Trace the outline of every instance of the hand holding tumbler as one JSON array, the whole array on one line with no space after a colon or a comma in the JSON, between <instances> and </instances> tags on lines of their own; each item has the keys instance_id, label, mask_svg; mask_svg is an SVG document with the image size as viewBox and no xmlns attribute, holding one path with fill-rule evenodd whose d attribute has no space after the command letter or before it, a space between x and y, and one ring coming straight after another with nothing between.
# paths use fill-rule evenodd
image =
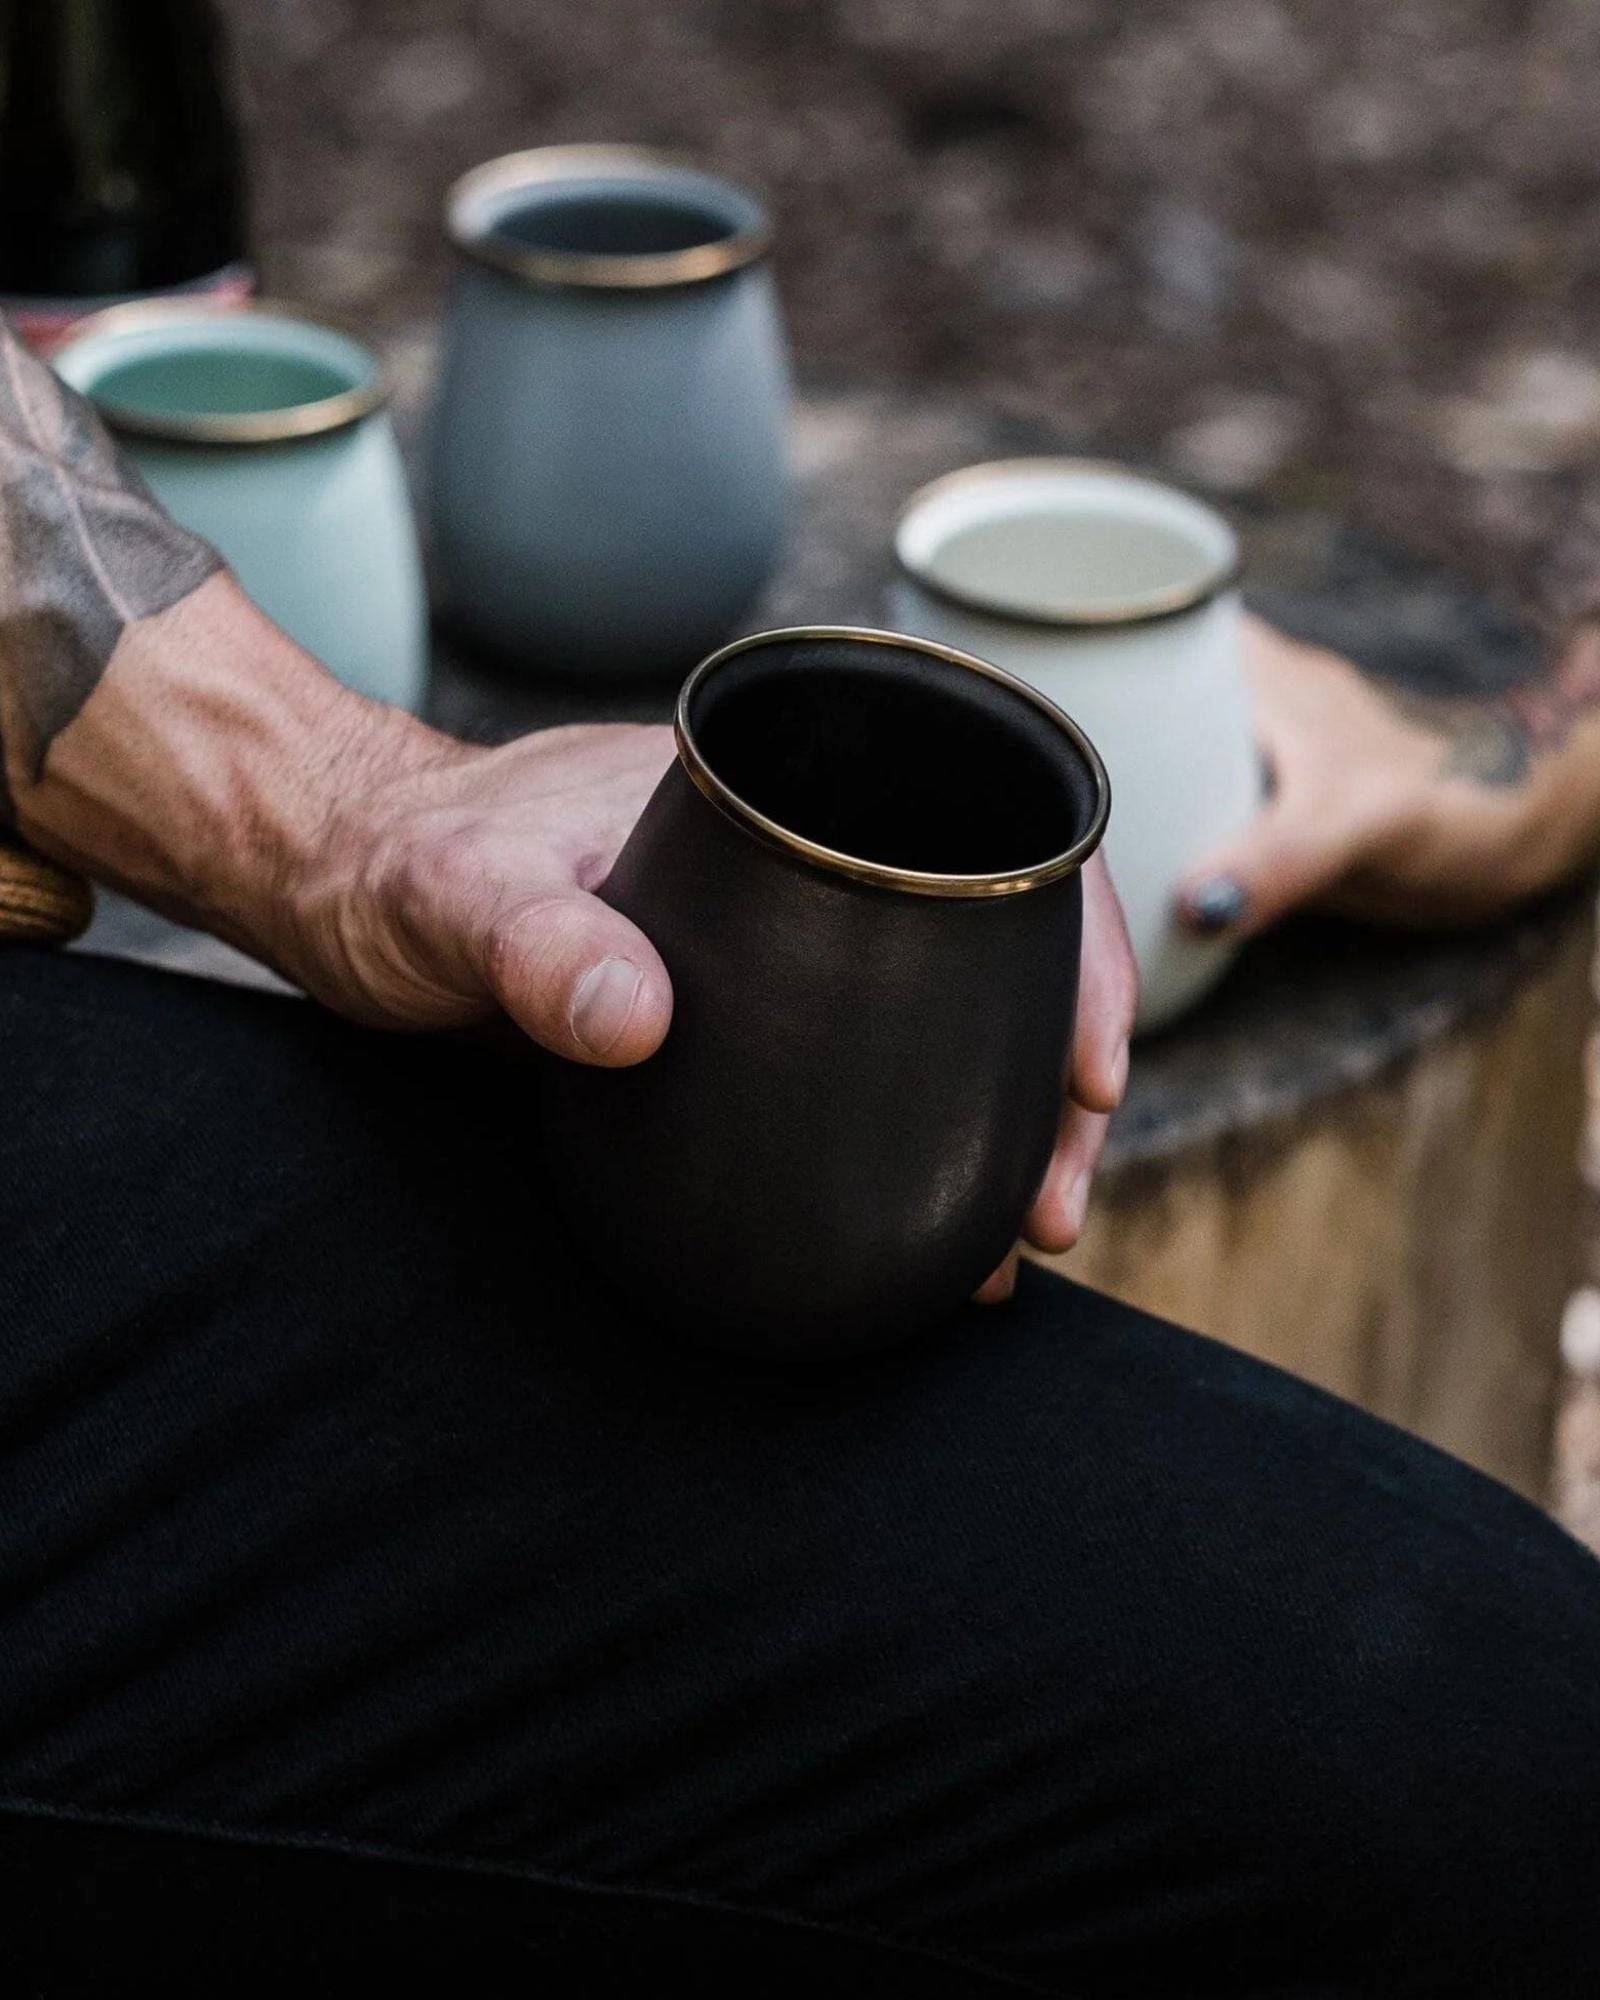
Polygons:
<instances>
[{"instance_id":1,"label":"hand holding tumbler","mask_svg":"<svg viewBox=\"0 0 1600 2000\"><path fill-rule=\"evenodd\" d=\"M929 642L850 628L808 628L743 638L707 659L686 682L676 710L678 756L649 802L601 893L652 938L674 982L674 1020L661 1050L637 1067L615 1070L551 1063L546 1122L558 1198L609 1274L658 1319L703 1342L770 1356L826 1355L882 1345L937 1323L969 1297L1011 1248L1049 1161L1073 1030L1082 919L1081 867L1101 842L1110 792L1100 759L1079 728L1034 689L975 658Z\"/></svg>"}]
</instances>

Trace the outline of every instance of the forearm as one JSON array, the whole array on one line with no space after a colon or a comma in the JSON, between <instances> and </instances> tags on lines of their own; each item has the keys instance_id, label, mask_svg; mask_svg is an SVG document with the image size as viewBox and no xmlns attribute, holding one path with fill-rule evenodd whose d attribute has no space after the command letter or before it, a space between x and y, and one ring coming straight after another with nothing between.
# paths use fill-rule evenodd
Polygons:
<instances>
[{"instance_id":1,"label":"forearm","mask_svg":"<svg viewBox=\"0 0 1600 2000\"><path fill-rule=\"evenodd\" d=\"M1553 887L1600 859L1600 626L1586 617L1553 646L1546 670L1529 682L1493 698L1466 702L1401 701L1402 712L1437 744L1435 773L1427 812L1418 823L1412 866L1443 887L1435 914L1444 919L1474 915Z\"/></svg>"},{"instance_id":2,"label":"forearm","mask_svg":"<svg viewBox=\"0 0 1600 2000\"><path fill-rule=\"evenodd\" d=\"M33 357L0 320L0 811L19 818L22 799L40 784L53 745L90 699L129 628L183 601L222 568L216 553L163 515L87 404Z\"/></svg>"},{"instance_id":3,"label":"forearm","mask_svg":"<svg viewBox=\"0 0 1600 2000\"><path fill-rule=\"evenodd\" d=\"M128 625L76 715L54 735L36 776L11 777L13 815L19 832L36 848L185 921L198 923L266 956L278 957L273 934L284 905L314 859L336 801L372 763L399 761L422 726L347 691L262 616L223 570L168 609Z\"/></svg>"},{"instance_id":4,"label":"forearm","mask_svg":"<svg viewBox=\"0 0 1600 2000\"><path fill-rule=\"evenodd\" d=\"M1529 890L1543 889L1592 865L1600 855L1600 475L1591 473L1578 484L1526 585L1527 604L1546 635L1545 667L1527 683L1483 705L1480 716L1454 730L1445 769L1510 792L1519 812L1511 864Z\"/></svg>"}]
</instances>

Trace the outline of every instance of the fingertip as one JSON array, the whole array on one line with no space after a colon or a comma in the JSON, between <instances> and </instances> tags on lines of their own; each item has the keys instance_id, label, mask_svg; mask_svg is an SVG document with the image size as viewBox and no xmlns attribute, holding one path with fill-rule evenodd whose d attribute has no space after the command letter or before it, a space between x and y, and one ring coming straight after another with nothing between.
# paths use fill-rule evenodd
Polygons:
<instances>
[{"instance_id":1,"label":"fingertip","mask_svg":"<svg viewBox=\"0 0 1600 2000\"><path fill-rule=\"evenodd\" d=\"M1137 1008L1138 975L1121 907L1102 857L1097 855L1086 874L1084 943L1080 971L1078 1015L1070 1063L1069 1088L1074 1099L1088 1109L1102 1114L1114 1111L1125 1091L1129 1060L1128 1045Z\"/></svg>"},{"instance_id":2,"label":"fingertip","mask_svg":"<svg viewBox=\"0 0 1600 2000\"><path fill-rule=\"evenodd\" d=\"M1094 1172L1103 1151L1109 1124L1107 1117L1071 1103L1063 1111L1053 1156L1025 1224L1025 1240L1049 1254L1062 1254L1074 1247L1084 1227Z\"/></svg>"},{"instance_id":3,"label":"fingertip","mask_svg":"<svg viewBox=\"0 0 1600 2000\"><path fill-rule=\"evenodd\" d=\"M1248 917L1250 899L1244 884L1235 874L1210 873L1185 886L1179 894L1178 905L1181 916L1192 931L1203 938L1216 938L1239 930Z\"/></svg>"},{"instance_id":4,"label":"fingertip","mask_svg":"<svg viewBox=\"0 0 1600 2000\"><path fill-rule=\"evenodd\" d=\"M974 1295L974 1302L983 1306L1004 1303L1014 1295L1019 1265L1019 1251L1014 1248Z\"/></svg>"},{"instance_id":5,"label":"fingertip","mask_svg":"<svg viewBox=\"0 0 1600 2000\"><path fill-rule=\"evenodd\" d=\"M1128 1034L1126 1029L1107 1056L1085 1048L1075 1052L1071 1085L1073 1099L1087 1111L1102 1116L1108 1116L1118 1108L1125 1096L1131 1056Z\"/></svg>"},{"instance_id":6,"label":"fingertip","mask_svg":"<svg viewBox=\"0 0 1600 2000\"><path fill-rule=\"evenodd\" d=\"M1081 1235L1086 1215L1093 1170L1085 1166L1062 1192L1053 1182L1039 1198L1029 1216L1026 1230L1027 1240L1036 1248L1048 1255L1063 1255L1075 1247Z\"/></svg>"},{"instance_id":7,"label":"fingertip","mask_svg":"<svg viewBox=\"0 0 1600 2000\"><path fill-rule=\"evenodd\" d=\"M623 1051L613 1053L612 1063L627 1066L646 1060L660 1048L670 1029L673 1007L672 990L664 969L653 974L647 970L644 990L630 1026L630 1036Z\"/></svg>"},{"instance_id":8,"label":"fingertip","mask_svg":"<svg viewBox=\"0 0 1600 2000\"><path fill-rule=\"evenodd\" d=\"M573 986L568 1025L581 1059L600 1066L627 1067L644 1060L660 1046L670 1021L671 997L664 974L632 957L612 954L594 964L580 975Z\"/></svg>"},{"instance_id":9,"label":"fingertip","mask_svg":"<svg viewBox=\"0 0 1600 2000\"><path fill-rule=\"evenodd\" d=\"M610 949L624 955L640 976L633 1004L624 1029L601 1059L609 1066L626 1067L645 1060L659 1048L669 1031L673 1010L673 989L667 969L648 937L631 922L597 901L611 928Z\"/></svg>"},{"instance_id":10,"label":"fingertip","mask_svg":"<svg viewBox=\"0 0 1600 2000\"><path fill-rule=\"evenodd\" d=\"M503 915L492 930L487 949L490 988L511 1018L530 1037L562 1058L604 1067L626 1067L646 1059L659 1047L670 1026L673 992L665 966L640 930L593 897L579 894L534 899Z\"/></svg>"}]
</instances>

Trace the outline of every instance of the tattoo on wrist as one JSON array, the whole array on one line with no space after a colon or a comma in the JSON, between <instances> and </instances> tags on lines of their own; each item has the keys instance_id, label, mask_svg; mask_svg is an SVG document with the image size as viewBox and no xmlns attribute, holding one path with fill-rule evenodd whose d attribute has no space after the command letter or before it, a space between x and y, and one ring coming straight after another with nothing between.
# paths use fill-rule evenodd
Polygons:
<instances>
[{"instance_id":1,"label":"tattoo on wrist","mask_svg":"<svg viewBox=\"0 0 1600 2000\"><path fill-rule=\"evenodd\" d=\"M1559 749L1575 725L1588 713L1600 708L1600 648L1573 645L1559 654L1554 668L1541 679L1485 699L1453 701L1430 699L1387 688L1388 699L1407 720L1442 740L1441 774L1493 788L1512 788L1526 781L1538 759Z\"/></svg>"},{"instance_id":2,"label":"tattoo on wrist","mask_svg":"<svg viewBox=\"0 0 1600 2000\"><path fill-rule=\"evenodd\" d=\"M216 551L167 517L87 402L30 353L0 319L0 819L10 817L7 770L27 784L38 782L51 743L92 696L127 625L168 609L189 595L223 565Z\"/></svg>"}]
</instances>

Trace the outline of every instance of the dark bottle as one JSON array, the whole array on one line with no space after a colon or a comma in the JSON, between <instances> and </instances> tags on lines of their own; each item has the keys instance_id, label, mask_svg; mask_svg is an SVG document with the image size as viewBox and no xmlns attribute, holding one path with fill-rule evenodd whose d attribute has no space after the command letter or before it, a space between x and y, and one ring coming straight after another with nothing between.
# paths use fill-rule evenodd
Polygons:
<instances>
[{"instance_id":1,"label":"dark bottle","mask_svg":"<svg viewBox=\"0 0 1600 2000\"><path fill-rule=\"evenodd\" d=\"M220 27L209 0L0 0L0 304L34 345L48 351L84 313L123 299L190 291L245 296L253 285L247 258L243 160Z\"/></svg>"}]
</instances>

